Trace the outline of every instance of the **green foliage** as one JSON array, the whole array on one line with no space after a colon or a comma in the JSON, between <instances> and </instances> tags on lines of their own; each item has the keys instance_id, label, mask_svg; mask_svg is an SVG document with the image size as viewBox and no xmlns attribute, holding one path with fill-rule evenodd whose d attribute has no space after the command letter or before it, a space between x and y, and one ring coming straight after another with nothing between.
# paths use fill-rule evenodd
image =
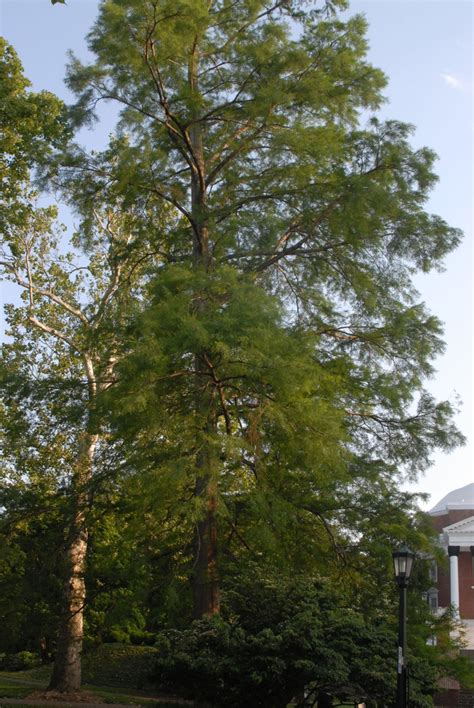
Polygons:
<instances>
[{"instance_id":1,"label":"green foliage","mask_svg":"<svg viewBox=\"0 0 474 708\"><path fill-rule=\"evenodd\" d=\"M112 686L126 686L140 689L149 684L156 660L157 652L153 647L147 647L113 644L104 644L85 653L83 659L83 682L90 684Z\"/></svg>"},{"instance_id":2,"label":"green foliage","mask_svg":"<svg viewBox=\"0 0 474 708\"><path fill-rule=\"evenodd\" d=\"M22 528L8 535L11 544L10 549L1 552L0 586L1 592L0 609L3 625L0 648L8 652L27 648L38 652L40 640L46 640L50 646L55 632L60 603L60 582L58 577L59 567L58 557L61 541L61 527L57 523L49 524L44 517L38 521L24 524Z\"/></svg>"},{"instance_id":3,"label":"green foliage","mask_svg":"<svg viewBox=\"0 0 474 708\"><path fill-rule=\"evenodd\" d=\"M60 590L60 551L63 541L64 514L66 510L63 497L57 495L58 485L55 469L54 444L56 454L65 465L60 452L61 430L51 431L52 414L47 405L37 406L33 417L31 406L35 397L25 393L25 381L12 376L12 366L3 366L0 376L2 383L2 400L0 405L2 465L0 473L0 530L3 542L0 546L0 610L3 628L0 638L0 650L17 651L24 649L38 650L40 639L50 641L54 633L59 606Z\"/></svg>"},{"instance_id":4,"label":"green foliage","mask_svg":"<svg viewBox=\"0 0 474 708\"><path fill-rule=\"evenodd\" d=\"M368 612L361 611L346 596L331 583L303 578L288 580L266 577L254 567L252 576L241 573L239 580L227 583L222 616L196 622L185 631L170 631L160 634L157 645L160 649L156 677L160 685L177 690L182 689L195 699L208 701L214 705L285 706L306 687L315 701L320 692L345 701L377 700L380 707L389 705L396 690L394 658L396 651L396 633L395 600L389 613L381 611L380 602ZM425 637L425 649L410 657L412 703L419 708L430 706L437 675L437 650L433 647L426 648ZM416 624L422 625L427 615L420 607L410 618L410 632L414 633Z\"/></svg>"},{"instance_id":5,"label":"green foliage","mask_svg":"<svg viewBox=\"0 0 474 708\"><path fill-rule=\"evenodd\" d=\"M12 341L3 347L0 382L2 435L1 532L10 544L0 551L0 605L7 619L3 648L15 652L51 635L51 621L58 612L58 551L78 498L90 540L87 569L86 635L89 645L107 641L138 643L151 641L158 629L175 628L161 635L160 677L168 685L183 684L196 696L228 705L282 705L307 685L343 698L384 697L393 690L394 594L389 551L402 538L422 553L432 550L432 532L416 508L417 496L399 491L401 482L429 466L433 449L450 450L463 440L452 422L453 407L429 396L424 385L443 346L440 322L425 308L411 282L414 273L438 268L460 239L459 231L424 210L435 180L433 151L413 148L412 126L372 116L383 102L384 75L367 62L364 18L339 19L343 0L323 3L204 0L104 0L88 37L93 63L72 59L67 82L78 97L66 120L62 103L50 95L31 92L12 47L1 43L0 178L6 189L0 210L0 227L7 240L0 259L3 272L24 290L23 305L6 310ZM218 569L225 591L222 617L187 626L191 611L189 581L195 571L196 530L208 512L211 495L218 532ZM460 669L425 643L430 632L445 632L449 656L449 617L436 622L414 601L411 628L414 706L427 707L436 677ZM115 644L85 657L85 679L145 683L157 651ZM68 142L71 129L94 121L101 100L114 100L122 112L107 147L92 154ZM67 249L53 209L37 209L29 180L31 170L39 167L46 184L59 190L81 219ZM94 463L79 484L74 465L81 434L101 432ZM98 677L102 651L107 668Z\"/></svg>"},{"instance_id":6,"label":"green foliage","mask_svg":"<svg viewBox=\"0 0 474 708\"><path fill-rule=\"evenodd\" d=\"M67 80L79 98L71 114L78 124L93 120L97 103L112 98L121 110L119 125L106 150L86 156L79 147L70 150L61 182L83 217L82 226L86 235L98 197L132 208L140 237L159 258L150 275L154 280L149 299L124 342L128 359L121 370L121 393L110 404L121 434L135 440L132 465L159 467L163 487L176 482L180 498L195 462L196 432L203 424L196 412L196 391L209 392L215 429L207 440L216 458L214 476L219 476L220 501L254 488L254 518L268 520L267 508L278 510L273 525L278 527L295 501L315 509L315 501L365 488L387 496L396 492L389 478L415 475L429 464L433 448L449 449L463 441L451 421L452 405L435 401L424 389L424 380L432 374L432 360L442 349L440 322L425 309L411 283L412 273L440 267L443 257L459 242L460 232L423 210L434 181L434 154L428 149L412 149L410 125L371 118L365 127L358 124L359 110L375 111L383 99L384 75L366 62L365 22L359 15L343 22L328 10L290 2L270 9L257 0L240 4L185 2L172 12L165 0L152 13L143 0L103 2L88 41L96 60L88 67L73 59ZM200 193L192 186L197 144L204 146ZM196 252L206 249L207 273L196 272ZM196 246L196 235L204 227L209 241ZM192 358L203 354L209 358L193 369ZM199 78L190 77L193 61ZM260 440L248 441L256 429ZM264 475L254 471L263 461ZM200 135L192 144L194 126Z\"/></svg>"},{"instance_id":7,"label":"green foliage","mask_svg":"<svg viewBox=\"0 0 474 708\"><path fill-rule=\"evenodd\" d=\"M63 104L56 96L46 91L36 93L29 90L30 84L23 74L21 63L13 48L4 38L0 38L0 97L2 108L0 115L0 177L2 185L2 203L0 207L0 226L4 243L8 241L16 226L22 225L32 212L30 201L31 191L29 184L30 170L42 164L49 159L53 150L64 146L68 135L65 122L65 109Z\"/></svg>"},{"instance_id":8,"label":"green foliage","mask_svg":"<svg viewBox=\"0 0 474 708\"><path fill-rule=\"evenodd\" d=\"M15 654L4 654L0 655L0 670L5 671L21 671L34 668L40 665L40 658L38 655L28 651L22 651Z\"/></svg>"}]
</instances>

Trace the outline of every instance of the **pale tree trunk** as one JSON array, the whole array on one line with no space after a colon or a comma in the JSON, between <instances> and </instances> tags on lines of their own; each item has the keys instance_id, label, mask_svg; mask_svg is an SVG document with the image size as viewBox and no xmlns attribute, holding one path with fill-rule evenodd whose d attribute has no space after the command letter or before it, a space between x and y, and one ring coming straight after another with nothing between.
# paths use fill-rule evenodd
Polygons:
<instances>
[{"instance_id":1,"label":"pale tree trunk","mask_svg":"<svg viewBox=\"0 0 474 708\"><path fill-rule=\"evenodd\" d=\"M90 482L92 478L95 451L99 437L96 426L92 424L91 411L98 392L108 387L116 361L113 345L106 360L102 360L104 379L99 386L95 374L95 367L98 362L94 349L85 348L81 336L77 337L70 332L70 324L63 329L37 317L36 301L44 300L59 307L68 319L73 318L78 328L76 334L83 332L85 326L89 342L98 336L98 327L110 302L121 285L122 266L108 259L111 270L109 281L96 305L95 312L92 317L76 305L75 298L61 297L53 286L47 287L41 283L37 285L31 265L32 244L25 241L24 263L25 277L16 263L16 259L1 262L14 277L18 285L28 293L29 307L28 319L31 326L65 344L81 359L88 386L88 400L86 414L85 429L78 436L78 446L71 484L71 509L63 555L63 582L62 601L55 661L49 688L64 692L80 690L81 681L81 656L83 636L83 620L86 597L85 574L88 544L88 513L90 505ZM100 227L107 235L111 248L116 236L109 221L104 225L96 214ZM47 641L45 637L41 642L42 657L48 657ZM44 272L44 262L40 268L42 280ZM127 237L126 244L131 240Z\"/></svg>"},{"instance_id":2,"label":"pale tree trunk","mask_svg":"<svg viewBox=\"0 0 474 708\"><path fill-rule=\"evenodd\" d=\"M82 519L83 515L79 510L75 516L71 531L71 537L66 550L65 571L66 578L63 585L63 606L60 619L55 662L48 690L56 690L69 693L79 691L81 686L81 658L83 634L83 609L85 604L86 594L84 576L88 537L88 532L85 524Z\"/></svg>"},{"instance_id":3,"label":"pale tree trunk","mask_svg":"<svg viewBox=\"0 0 474 708\"><path fill-rule=\"evenodd\" d=\"M81 658L83 638L83 621L86 598L85 576L88 541L87 513L89 506L89 484L91 479L94 454L99 435L89 432L85 432L80 442L73 484L73 500L74 508L65 550L63 593L63 605L59 625L56 655L53 671L48 689L63 692L78 692L81 686Z\"/></svg>"},{"instance_id":4,"label":"pale tree trunk","mask_svg":"<svg viewBox=\"0 0 474 708\"><path fill-rule=\"evenodd\" d=\"M197 448L195 496L203 500L203 517L196 523L194 543L194 560L192 581L193 587L193 616L199 618L220 612L220 598L217 562L217 547L218 533L216 513L217 509L217 480L212 447L206 436L216 432L216 421L214 413L213 395L197 381L195 406L198 418L202 421L204 435L197 434ZM204 154L202 126L198 119L190 126L190 142L192 153L193 168L191 172L191 194L193 226L193 261L196 268L202 268L209 272L211 265L211 255L209 245L209 233L207 212L206 169ZM189 81L191 93L199 94L198 79L199 45L197 36L189 62ZM206 352L196 352L196 371L208 360ZM198 296L195 307L197 312L202 312L206 306L205 301Z\"/></svg>"}]
</instances>

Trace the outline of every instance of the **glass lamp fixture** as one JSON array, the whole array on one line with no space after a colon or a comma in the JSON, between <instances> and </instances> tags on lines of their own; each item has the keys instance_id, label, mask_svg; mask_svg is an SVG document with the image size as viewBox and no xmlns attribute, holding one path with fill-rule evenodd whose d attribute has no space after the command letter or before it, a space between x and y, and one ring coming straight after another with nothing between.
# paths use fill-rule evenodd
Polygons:
<instances>
[{"instance_id":1,"label":"glass lamp fixture","mask_svg":"<svg viewBox=\"0 0 474 708\"><path fill-rule=\"evenodd\" d=\"M404 544L398 549L392 552L395 576L398 583L406 583L410 577L413 565L415 554Z\"/></svg>"}]
</instances>

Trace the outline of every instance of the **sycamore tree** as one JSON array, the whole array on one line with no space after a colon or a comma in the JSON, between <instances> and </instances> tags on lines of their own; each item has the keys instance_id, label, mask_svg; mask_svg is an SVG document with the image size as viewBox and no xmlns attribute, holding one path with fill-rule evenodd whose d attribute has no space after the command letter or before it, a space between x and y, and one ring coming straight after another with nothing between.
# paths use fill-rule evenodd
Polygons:
<instances>
[{"instance_id":1,"label":"sycamore tree","mask_svg":"<svg viewBox=\"0 0 474 708\"><path fill-rule=\"evenodd\" d=\"M47 495L64 488L68 496L61 568L63 585L56 660L50 686L65 691L80 688L80 660L86 591L84 578L88 545L90 512L93 499L93 474L104 428L95 412L96 395L111 385L120 348L120 331L125 311L142 288L143 265L148 257L136 242L133 211L117 208L117 201L96 204L85 238L80 231L68 238L56 217L56 206L39 207L30 179L31 170L47 161L50 152L68 140L63 104L51 94L31 92L13 48L1 41L0 85L5 107L1 114L0 173L5 188L0 206L1 241L0 246L0 272L3 279L13 282L21 292L19 304L6 307L9 342L2 346L3 451L5 463L2 472L2 487L7 499L12 489L28 502L28 493L21 495L22 486L31 487L31 498L56 475ZM11 515L5 514L7 530L13 523Z\"/></svg>"},{"instance_id":2,"label":"sycamore tree","mask_svg":"<svg viewBox=\"0 0 474 708\"><path fill-rule=\"evenodd\" d=\"M96 396L114 382L114 370L120 351L120 335L124 311L140 290L140 265L144 256L133 247L130 222L122 213L118 217L111 211L97 209L90 237L87 258L82 258L78 233L73 239L74 251L66 252L59 248L57 230L48 210L35 208L22 225L18 226L1 249L0 265L4 278L13 281L22 291L23 305L7 307L7 321L12 342L4 346L4 365L12 359L20 359L27 383L27 393L21 385L17 397L11 397L18 407L24 396L24 425L37 431L39 419L50 431L47 436L42 429L26 451L24 440L20 448L31 455L30 463L39 457L48 468L56 471L56 491L64 487L68 497L62 564L63 589L55 665L50 686L65 692L80 688L84 606L86 601L85 576L93 499L97 491L97 470L107 475L105 452L100 453L105 427L95 411ZM17 447L6 446L6 454L22 477L30 479L31 463L23 468L18 463ZM50 444L51 435L60 437L61 453L57 444Z\"/></svg>"},{"instance_id":3,"label":"sycamore tree","mask_svg":"<svg viewBox=\"0 0 474 708\"><path fill-rule=\"evenodd\" d=\"M58 238L49 211L33 207L28 219L14 230L1 250L0 265L3 277L12 281L23 290L23 305L7 307L8 333L14 343L5 345L4 358L8 362L10 349L25 360L24 374L32 387L38 386L43 402L29 392L30 399L23 393L28 412L25 417L33 428L38 414L38 405L47 406L43 415L54 430L69 429L64 445L70 454L61 453L65 467L58 466L57 445L45 446L45 438L39 435L42 452L36 448L32 456L49 457L51 468L56 468L57 483L65 484L71 500L64 543L62 608L55 666L50 686L62 690L74 690L80 687L80 659L86 591L84 578L89 534L88 514L91 504L94 463L101 433L98 417L93 414L97 393L111 385L116 357L121 308L130 291L130 265L125 269L123 250L130 244L130 233L122 231L110 213L102 220L97 213L100 248L91 248L87 263L58 249Z\"/></svg>"},{"instance_id":4,"label":"sycamore tree","mask_svg":"<svg viewBox=\"0 0 474 708\"><path fill-rule=\"evenodd\" d=\"M284 529L319 528L311 552L362 543L368 529L364 513L387 508L400 480L425 468L435 447L449 449L462 439L451 422L451 405L434 401L423 385L433 372L432 360L443 348L440 322L426 310L411 282L415 272L441 268L443 257L458 244L461 233L424 209L435 180L433 151L411 147L412 127L394 120L382 123L376 116L386 81L382 73L367 62L364 18L340 18L346 1L250 0L234 3L227 0L104 0L87 42L95 58L88 66L74 58L69 68L68 85L79 96L71 115L77 126L93 122L100 101L112 101L121 108L117 129L103 152L89 154L78 146L62 158L60 181L88 226L95 203L111 191L142 214L142 239L161 260L150 293L151 303L135 321L113 406L123 433L165 474L182 479L189 498L189 527L194 536L192 570L195 616L219 612L218 536L224 528L235 545L249 546L245 535L255 533L255 545L281 543ZM171 210L166 229L155 225L164 204Z\"/></svg>"}]
</instances>

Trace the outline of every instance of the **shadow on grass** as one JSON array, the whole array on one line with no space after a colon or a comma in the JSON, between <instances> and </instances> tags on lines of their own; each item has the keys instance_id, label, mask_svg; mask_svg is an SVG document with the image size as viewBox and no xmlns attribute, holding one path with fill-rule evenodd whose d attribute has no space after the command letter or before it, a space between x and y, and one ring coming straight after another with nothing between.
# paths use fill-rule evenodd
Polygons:
<instances>
[{"instance_id":1,"label":"shadow on grass","mask_svg":"<svg viewBox=\"0 0 474 708\"><path fill-rule=\"evenodd\" d=\"M24 699L35 690L45 690L48 683L50 670L47 666L42 668L18 672L0 672L0 708L6 708L17 704L8 704L8 698L17 699ZM165 697L161 697L150 695L136 695L133 690L129 693L122 688L118 689L106 686L100 686L85 684L82 689L97 696L97 703L110 704L121 704L164 708L188 708L193 705L192 702L170 700ZM51 701L51 706L67 704L61 704ZM87 703L83 703L84 708L87 708ZM29 708L33 708L32 703Z\"/></svg>"}]
</instances>

